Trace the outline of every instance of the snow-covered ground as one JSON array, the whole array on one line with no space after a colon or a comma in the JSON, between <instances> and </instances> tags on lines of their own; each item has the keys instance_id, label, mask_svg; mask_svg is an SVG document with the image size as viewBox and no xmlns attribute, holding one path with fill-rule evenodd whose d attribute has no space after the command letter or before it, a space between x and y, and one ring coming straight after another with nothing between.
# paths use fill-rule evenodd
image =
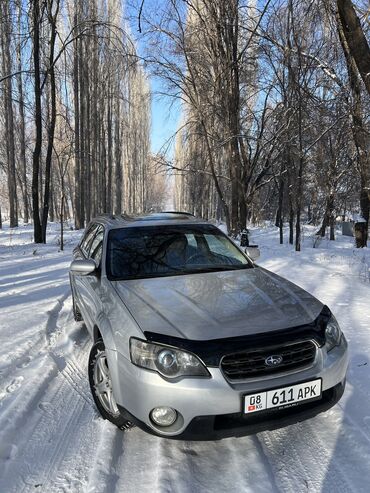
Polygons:
<instances>
[{"instance_id":1,"label":"snow-covered ground","mask_svg":"<svg viewBox=\"0 0 370 493\"><path fill-rule=\"evenodd\" d=\"M370 249L354 250L351 239L340 236L336 242L323 241L319 248L313 249L310 234L314 231L306 228L304 250L296 254L290 245L279 245L276 228L254 229L252 239L262 248L260 264L305 288L331 307L343 329L350 344L350 360L347 389L340 403L331 410L309 421L272 432L266 432L253 436L216 442L179 442L156 438L136 429L123 433L98 416L89 393L86 372L87 358L90 344L84 326L73 321L67 271L73 246L78 240L80 233L66 231L66 251L59 252L57 225L50 225L47 245L37 246L32 244L32 231L29 225L12 230L6 227L0 233L0 493L31 491L50 492L234 492L370 492Z\"/></svg>"}]
</instances>

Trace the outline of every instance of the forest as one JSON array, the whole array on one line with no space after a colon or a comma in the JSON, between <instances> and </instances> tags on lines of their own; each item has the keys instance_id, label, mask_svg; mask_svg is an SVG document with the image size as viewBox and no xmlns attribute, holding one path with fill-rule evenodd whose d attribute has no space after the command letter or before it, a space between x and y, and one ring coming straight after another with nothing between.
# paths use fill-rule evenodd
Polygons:
<instances>
[{"instance_id":1,"label":"forest","mask_svg":"<svg viewBox=\"0 0 370 493\"><path fill-rule=\"evenodd\" d=\"M47 222L73 219L76 230L84 228L91 218L100 213L136 213L164 209L170 196L175 209L188 211L207 219L225 221L230 234L238 235L248 224L269 219L280 229L280 242L289 241L298 252L301 248L302 224L317 225L317 234L334 240L336 219L356 221L356 246L367 246L370 202L370 94L369 3L365 0L267 0L263 2L231 0L145 0L130 2L116 0L0 0L0 225L7 220L11 227L32 221L35 243L46 242ZM178 115L178 124L159 151L154 152L151 142L151 107L156 97ZM152 91L153 79L161 90ZM289 225L287 239L283 225Z\"/></svg>"}]
</instances>

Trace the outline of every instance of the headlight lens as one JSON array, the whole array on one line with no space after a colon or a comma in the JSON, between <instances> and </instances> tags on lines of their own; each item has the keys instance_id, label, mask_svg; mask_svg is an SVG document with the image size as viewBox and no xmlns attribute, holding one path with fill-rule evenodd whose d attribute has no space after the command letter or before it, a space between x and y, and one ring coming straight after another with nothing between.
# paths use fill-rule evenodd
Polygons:
<instances>
[{"instance_id":1,"label":"headlight lens","mask_svg":"<svg viewBox=\"0 0 370 493\"><path fill-rule=\"evenodd\" d=\"M194 355L185 351L170 347L163 346L159 344L151 343L134 338L130 338L130 349L131 359L133 363L140 367L156 371L167 378L175 378L189 376L211 377L209 372L199 359Z\"/></svg>"},{"instance_id":2,"label":"headlight lens","mask_svg":"<svg viewBox=\"0 0 370 493\"><path fill-rule=\"evenodd\" d=\"M338 323L334 316L332 315L327 325L326 330L326 346L327 352L328 352L340 344L342 333Z\"/></svg>"}]
</instances>

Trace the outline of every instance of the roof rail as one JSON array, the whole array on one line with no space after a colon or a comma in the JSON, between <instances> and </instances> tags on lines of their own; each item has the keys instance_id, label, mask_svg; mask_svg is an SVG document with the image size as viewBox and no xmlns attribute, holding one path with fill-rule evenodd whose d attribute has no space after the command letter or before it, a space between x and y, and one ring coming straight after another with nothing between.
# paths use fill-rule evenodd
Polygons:
<instances>
[{"instance_id":1,"label":"roof rail","mask_svg":"<svg viewBox=\"0 0 370 493\"><path fill-rule=\"evenodd\" d=\"M117 219L116 216L111 213L101 213L96 217L105 217L113 220Z\"/></svg>"},{"instance_id":2,"label":"roof rail","mask_svg":"<svg viewBox=\"0 0 370 493\"><path fill-rule=\"evenodd\" d=\"M195 217L195 215L189 212L183 211L162 211L159 213L174 214L182 215L186 215L190 216Z\"/></svg>"},{"instance_id":3,"label":"roof rail","mask_svg":"<svg viewBox=\"0 0 370 493\"><path fill-rule=\"evenodd\" d=\"M121 213L120 216L121 218L126 220L129 221L133 221L135 218L132 216L124 212L125 213Z\"/></svg>"}]
</instances>

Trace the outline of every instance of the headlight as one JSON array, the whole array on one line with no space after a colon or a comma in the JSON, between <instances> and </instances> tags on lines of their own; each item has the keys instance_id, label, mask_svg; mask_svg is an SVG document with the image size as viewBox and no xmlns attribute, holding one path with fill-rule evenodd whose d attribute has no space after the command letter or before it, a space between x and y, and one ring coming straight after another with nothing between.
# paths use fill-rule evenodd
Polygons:
<instances>
[{"instance_id":1,"label":"headlight","mask_svg":"<svg viewBox=\"0 0 370 493\"><path fill-rule=\"evenodd\" d=\"M194 355L185 351L170 347L164 346L157 344L143 341L135 338L130 338L130 353L132 362L136 365L140 367L156 371L167 378L175 378L189 376L210 377L209 372L200 360Z\"/></svg>"},{"instance_id":2,"label":"headlight","mask_svg":"<svg viewBox=\"0 0 370 493\"><path fill-rule=\"evenodd\" d=\"M337 321L333 315L331 315L331 317L327 325L326 330L326 346L327 352L328 352L340 344L342 333Z\"/></svg>"}]
</instances>

